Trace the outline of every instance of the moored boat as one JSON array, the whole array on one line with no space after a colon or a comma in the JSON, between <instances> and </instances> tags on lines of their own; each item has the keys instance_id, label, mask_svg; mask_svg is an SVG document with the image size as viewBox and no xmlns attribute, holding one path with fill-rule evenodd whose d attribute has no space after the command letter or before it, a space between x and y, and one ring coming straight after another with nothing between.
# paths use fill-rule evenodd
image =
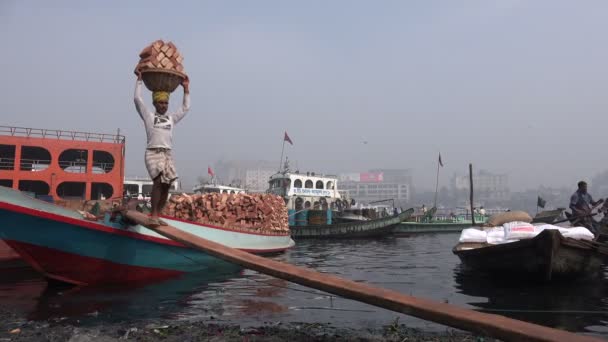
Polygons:
<instances>
[{"instance_id":1,"label":"moored boat","mask_svg":"<svg viewBox=\"0 0 608 342\"><path fill-rule=\"evenodd\" d=\"M48 278L75 284L85 284L141 282L172 277L183 273L199 271L234 270L236 266L166 238L140 225L130 224L117 217L113 221L108 213L103 221L86 221L79 212L29 197L16 190L0 187L0 219L3 223L0 227L0 237L30 265ZM230 229L164 217L168 224L206 239L253 253L270 253L283 251L295 245L288 233L268 233Z\"/></svg>"},{"instance_id":2,"label":"moored boat","mask_svg":"<svg viewBox=\"0 0 608 342\"><path fill-rule=\"evenodd\" d=\"M436 215L437 208L432 208L428 214L429 215L414 216L395 227L394 231L395 235L404 235L424 233L461 232L463 229L471 227L473 224L469 214L460 214L444 215L446 214ZM475 214L475 224L484 224L487 220L487 215Z\"/></svg>"},{"instance_id":3,"label":"moored boat","mask_svg":"<svg viewBox=\"0 0 608 342\"><path fill-rule=\"evenodd\" d=\"M480 271L504 275L515 274L523 274L530 278L534 278L548 281L555 277L582 276L593 274L600 271L604 260L608 254L608 250L591 241L582 241L563 237L558 230L546 229L533 238L493 245L488 243L470 242L459 243L453 249L453 253L459 257L465 267Z\"/></svg>"},{"instance_id":4,"label":"moored boat","mask_svg":"<svg viewBox=\"0 0 608 342\"><path fill-rule=\"evenodd\" d=\"M464 229L472 226L472 222L470 221L453 222L445 221L419 222L411 221L402 222L394 228L394 233L397 235L406 235L416 233L430 233L453 232L460 232Z\"/></svg>"},{"instance_id":5,"label":"moored boat","mask_svg":"<svg viewBox=\"0 0 608 342\"><path fill-rule=\"evenodd\" d=\"M310 238L367 238L391 235L397 225L408 218L413 213L414 209L409 209L398 214L381 218L362 221L357 221L333 224L310 225L290 227L292 237L295 239Z\"/></svg>"}]
</instances>

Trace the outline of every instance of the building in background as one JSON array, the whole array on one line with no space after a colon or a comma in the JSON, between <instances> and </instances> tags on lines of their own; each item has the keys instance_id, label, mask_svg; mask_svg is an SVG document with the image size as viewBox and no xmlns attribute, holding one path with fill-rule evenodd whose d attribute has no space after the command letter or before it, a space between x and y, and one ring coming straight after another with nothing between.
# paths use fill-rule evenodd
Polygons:
<instances>
[{"instance_id":1,"label":"building in background","mask_svg":"<svg viewBox=\"0 0 608 342\"><path fill-rule=\"evenodd\" d=\"M261 192L268 190L268 182L271 175L277 172L278 164L263 160L231 160L229 161L219 161L215 163L213 168L217 183L222 185L233 186L244 188L248 191ZM199 177L199 182L201 183L203 177Z\"/></svg>"},{"instance_id":2,"label":"building in background","mask_svg":"<svg viewBox=\"0 0 608 342\"><path fill-rule=\"evenodd\" d=\"M358 173L343 173L338 176L340 183L339 189L352 198L359 202L366 203L382 200L393 199L399 205L410 202L411 196L411 183L412 181L411 170L407 169L375 169L368 172Z\"/></svg>"},{"instance_id":3,"label":"building in background","mask_svg":"<svg viewBox=\"0 0 608 342\"><path fill-rule=\"evenodd\" d=\"M510 197L510 191L508 183L508 176L505 174L495 174L481 169L478 173L473 175L473 187L474 191L475 205L492 205L503 204L509 201ZM460 199L459 204L463 204L468 203L469 181L470 183L469 175L454 175L452 182L452 186Z\"/></svg>"},{"instance_id":4,"label":"building in background","mask_svg":"<svg viewBox=\"0 0 608 342\"><path fill-rule=\"evenodd\" d=\"M261 167L247 169L245 173L245 189L251 192L265 192L269 187L269 178L277 172L276 168L270 168L261 166Z\"/></svg>"}]
</instances>

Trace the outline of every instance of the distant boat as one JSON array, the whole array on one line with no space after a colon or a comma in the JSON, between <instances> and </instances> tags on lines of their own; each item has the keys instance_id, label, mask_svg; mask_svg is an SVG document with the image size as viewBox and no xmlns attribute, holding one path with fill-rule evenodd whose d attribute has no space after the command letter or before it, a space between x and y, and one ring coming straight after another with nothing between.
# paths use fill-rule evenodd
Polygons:
<instances>
[{"instance_id":1,"label":"distant boat","mask_svg":"<svg viewBox=\"0 0 608 342\"><path fill-rule=\"evenodd\" d=\"M239 194L246 193L246 190L241 188L214 184L208 183L210 184L199 184L193 187L193 192L202 194L211 193L220 193L235 194Z\"/></svg>"},{"instance_id":2,"label":"distant boat","mask_svg":"<svg viewBox=\"0 0 608 342\"><path fill-rule=\"evenodd\" d=\"M558 230L544 230L534 238L521 240L513 242L494 245L485 243L459 243L453 249L453 253L460 258L464 266L473 270L499 274L505 276L512 275L523 275L524 279L533 278L548 281L556 277L563 277L584 276L600 272L605 258L608 256L608 249L593 242L576 240L563 237Z\"/></svg>"},{"instance_id":3,"label":"distant boat","mask_svg":"<svg viewBox=\"0 0 608 342\"><path fill-rule=\"evenodd\" d=\"M557 208L559 209L552 210L548 210L542 211L537 213L532 222L535 223L545 223L549 224L562 217L562 215L565 210L565 208Z\"/></svg>"},{"instance_id":4,"label":"distant boat","mask_svg":"<svg viewBox=\"0 0 608 342\"><path fill-rule=\"evenodd\" d=\"M29 197L18 191L0 186L0 237L28 263L35 269L48 278L74 284L133 283L167 278L189 272L222 270L231 271L239 267L166 238L142 226L129 224L118 217L113 221L108 213L103 221L84 220L79 212ZM295 245L288 233L259 233L201 224L170 218L163 218L170 224L180 229L215 242L254 253L271 253L283 251Z\"/></svg>"},{"instance_id":5,"label":"distant boat","mask_svg":"<svg viewBox=\"0 0 608 342\"><path fill-rule=\"evenodd\" d=\"M395 215L389 216L381 218L362 221L355 221L342 223L298 226L290 227L292 237L295 239L312 238L362 238L379 237L391 235L397 225L409 217L413 213L414 209L410 209Z\"/></svg>"},{"instance_id":6,"label":"distant boat","mask_svg":"<svg viewBox=\"0 0 608 342\"><path fill-rule=\"evenodd\" d=\"M472 222L468 215L454 215L453 217L436 215L437 210L434 206L423 216L419 216L413 217L395 227L394 232L397 235L406 235L418 233L431 233L454 232L460 232L464 229L473 226ZM487 220L487 216L479 214L475 214L475 224L484 224Z\"/></svg>"}]
</instances>

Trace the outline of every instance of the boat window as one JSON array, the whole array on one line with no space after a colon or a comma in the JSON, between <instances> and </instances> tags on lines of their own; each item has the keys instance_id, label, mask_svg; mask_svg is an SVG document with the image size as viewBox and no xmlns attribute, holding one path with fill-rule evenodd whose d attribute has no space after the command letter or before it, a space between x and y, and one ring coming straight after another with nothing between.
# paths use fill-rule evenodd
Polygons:
<instances>
[{"instance_id":1,"label":"boat window","mask_svg":"<svg viewBox=\"0 0 608 342\"><path fill-rule=\"evenodd\" d=\"M12 188L13 184L13 180L11 179L0 179L0 186L2 186Z\"/></svg>"},{"instance_id":2,"label":"boat window","mask_svg":"<svg viewBox=\"0 0 608 342\"><path fill-rule=\"evenodd\" d=\"M311 203L310 201L306 201L304 205L305 208L308 209L311 207Z\"/></svg>"},{"instance_id":3,"label":"boat window","mask_svg":"<svg viewBox=\"0 0 608 342\"><path fill-rule=\"evenodd\" d=\"M145 184L143 185L142 186L142 194L145 196L150 196L150 195L152 191L153 185L149 184Z\"/></svg>"},{"instance_id":4,"label":"boat window","mask_svg":"<svg viewBox=\"0 0 608 342\"><path fill-rule=\"evenodd\" d=\"M317 210L320 209L320 203L317 201L315 201L313 205L313 209Z\"/></svg>"},{"instance_id":5,"label":"boat window","mask_svg":"<svg viewBox=\"0 0 608 342\"><path fill-rule=\"evenodd\" d=\"M114 167L114 157L110 153L103 151L93 150L93 168L92 173L99 174L108 173L112 171Z\"/></svg>"},{"instance_id":6,"label":"boat window","mask_svg":"<svg viewBox=\"0 0 608 342\"><path fill-rule=\"evenodd\" d=\"M12 170L14 169L15 157L16 146L14 145L6 145L0 144L0 170Z\"/></svg>"},{"instance_id":7,"label":"boat window","mask_svg":"<svg viewBox=\"0 0 608 342\"><path fill-rule=\"evenodd\" d=\"M22 146L21 150L20 171L39 171L44 170L48 168L51 162L51 156L50 152L46 149L41 147L33 146Z\"/></svg>"},{"instance_id":8,"label":"boat window","mask_svg":"<svg viewBox=\"0 0 608 342\"><path fill-rule=\"evenodd\" d=\"M305 184L305 188L313 188L313 182L310 180L306 180Z\"/></svg>"},{"instance_id":9,"label":"boat window","mask_svg":"<svg viewBox=\"0 0 608 342\"><path fill-rule=\"evenodd\" d=\"M48 195L50 191L50 187L47 183L43 181L27 180L20 180L18 186L19 190L26 192L34 193L36 195Z\"/></svg>"},{"instance_id":10,"label":"boat window","mask_svg":"<svg viewBox=\"0 0 608 342\"><path fill-rule=\"evenodd\" d=\"M127 195L138 195L139 193L139 186L136 184L127 184L125 183L123 187L124 189L124 193Z\"/></svg>"},{"instance_id":11,"label":"boat window","mask_svg":"<svg viewBox=\"0 0 608 342\"><path fill-rule=\"evenodd\" d=\"M57 187L56 191L58 196L65 199L85 199L86 184L83 182L61 182Z\"/></svg>"},{"instance_id":12,"label":"boat window","mask_svg":"<svg viewBox=\"0 0 608 342\"><path fill-rule=\"evenodd\" d=\"M88 150L77 149L67 149L62 152L59 156L59 165L64 171L72 173L87 173L86 166L87 168Z\"/></svg>"},{"instance_id":13,"label":"boat window","mask_svg":"<svg viewBox=\"0 0 608 342\"><path fill-rule=\"evenodd\" d=\"M294 188L302 188L302 181L300 179L296 179L294 182Z\"/></svg>"},{"instance_id":14,"label":"boat window","mask_svg":"<svg viewBox=\"0 0 608 342\"><path fill-rule=\"evenodd\" d=\"M113 188L110 184L106 183L101 183L93 182L91 185L91 199L94 200L99 200L108 199L112 198L114 192Z\"/></svg>"},{"instance_id":15,"label":"boat window","mask_svg":"<svg viewBox=\"0 0 608 342\"><path fill-rule=\"evenodd\" d=\"M296 197L295 203L295 207L296 211L299 210L301 210L303 207L303 202L304 202L302 198L298 197L297 199Z\"/></svg>"},{"instance_id":16,"label":"boat window","mask_svg":"<svg viewBox=\"0 0 608 342\"><path fill-rule=\"evenodd\" d=\"M332 181L328 181L326 185L326 189L331 190L333 190L333 183Z\"/></svg>"},{"instance_id":17,"label":"boat window","mask_svg":"<svg viewBox=\"0 0 608 342\"><path fill-rule=\"evenodd\" d=\"M320 180L318 180L315 185L315 188L318 189L323 189L324 187L324 185L322 181Z\"/></svg>"}]
</instances>

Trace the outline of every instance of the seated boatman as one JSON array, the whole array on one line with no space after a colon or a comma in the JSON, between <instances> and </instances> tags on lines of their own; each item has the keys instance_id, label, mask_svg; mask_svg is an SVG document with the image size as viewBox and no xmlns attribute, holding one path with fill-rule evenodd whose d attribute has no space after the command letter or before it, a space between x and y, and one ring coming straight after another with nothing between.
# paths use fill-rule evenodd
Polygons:
<instances>
[{"instance_id":1,"label":"seated boatman","mask_svg":"<svg viewBox=\"0 0 608 342\"><path fill-rule=\"evenodd\" d=\"M574 218L573 223L576 222L596 232L596 228L593 220L590 215L594 207L604 202L603 198L597 201L593 201L592 197L587 191L587 184L585 181L578 182L578 188L571 197L569 206L572 211Z\"/></svg>"},{"instance_id":2,"label":"seated boatman","mask_svg":"<svg viewBox=\"0 0 608 342\"><path fill-rule=\"evenodd\" d=\"M178 178L172 154L173 142L173 128L186 114L190 108L189 81L187 77L181 82L184 92L182 106L174 113L167 114L170 93L161 91L152 92L153 104L156 110L154 113L147 109L141 96L142 78L142 72L138 69L134 100L136 108L144 124L147 137L147 145L145 153L145 164L153 183L151 198L151 216L148 224L152 226L167 225L157 217L167 201L171 184Z\"/></svg>"}]
</instances>

